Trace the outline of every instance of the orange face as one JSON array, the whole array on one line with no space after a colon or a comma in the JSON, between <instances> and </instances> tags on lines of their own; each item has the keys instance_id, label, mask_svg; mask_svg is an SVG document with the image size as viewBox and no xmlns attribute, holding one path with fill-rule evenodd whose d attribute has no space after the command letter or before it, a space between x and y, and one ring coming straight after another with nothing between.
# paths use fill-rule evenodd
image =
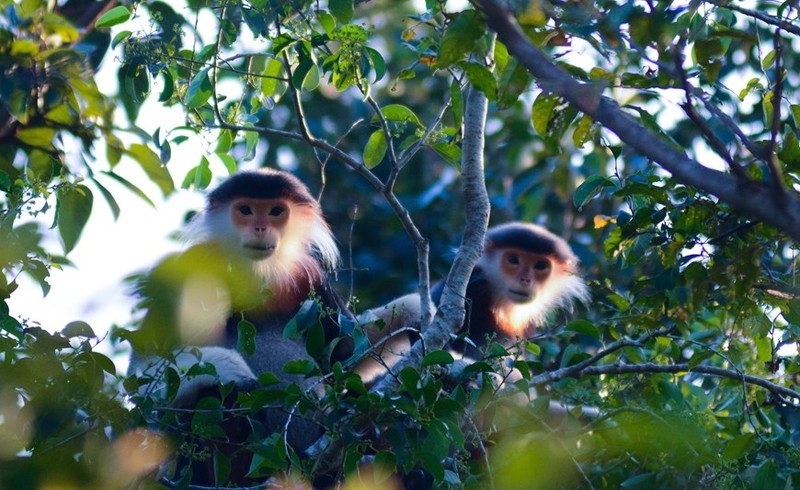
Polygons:
<instances>
[{"instance_id":1,"label":"orange face","mask_svg":"<svg viewBox=\"0 0 800 490\"><path fill-rule=\"evenodd\" d=\"M525 251L521 249L505 248L500 259L500 269L505 281L507 298L516 303L524 303L533 299L539 287L549 278L553 267L552 261L546 256Z\"/></svg>"},{"instance_id":2,"label":"orange face","mask_svg":"<svg viewBox=\"0 0 800 490\"><path fill-rule=\"evenodd\" d=\"M281 199L267 199L237 198L231 202L230 210L232 222L239 232L244 250L246 255L252 259L259 260L269 257L275 252L283 235L290 216L290 207L288 201Z\"/></svg>"}]
</instances>

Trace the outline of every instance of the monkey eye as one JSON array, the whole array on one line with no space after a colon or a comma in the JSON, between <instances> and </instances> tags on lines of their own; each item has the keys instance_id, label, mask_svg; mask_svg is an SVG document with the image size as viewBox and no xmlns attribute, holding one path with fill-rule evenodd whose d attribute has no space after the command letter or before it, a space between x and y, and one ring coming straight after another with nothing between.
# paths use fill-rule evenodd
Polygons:
<instances>
[{"instance_id":1,"label":"monkey eye","mask_svg":"<svg viewBox=\"0 0 800 490\"><path fill-rule=\"evenodd\" d=\"M515 265L519 265L520 263L520 259L518 255L516 254L508 254L506 260L511 264Z\"/></svg>"},{"instance_id":2,"label":"monkey eye","mask_svg":"<svg viewBox=\"0 0 800 490\"><path fill-rule=\"evenodd\" d=\"M286 210L286 208L280 206L276 206L272 208L271 208L269 212L269 215L274 217L281 216Z\"/></svg>"},{"instance_id":3,"label":"monkey eye","mask_svg":"<svg viewBox=\"0 0 800 490\"><path fill-rule=\"evenodd\" d=\"M250 206L246 205L242 205L238 207L238 211L243 215L251 215L254 213L253 212Z\"/></svg>"},{"instance_id":4,"label":"monkey eye","mask_svg":"<svg viewBox=\"0 0 800 490\"><path fill-rule=\"evenodd\" d=\"M546 270L550 268L550 262L546 260L538 260L534 265L534 269L540 271Z\"/></svg>"}]
</instances>

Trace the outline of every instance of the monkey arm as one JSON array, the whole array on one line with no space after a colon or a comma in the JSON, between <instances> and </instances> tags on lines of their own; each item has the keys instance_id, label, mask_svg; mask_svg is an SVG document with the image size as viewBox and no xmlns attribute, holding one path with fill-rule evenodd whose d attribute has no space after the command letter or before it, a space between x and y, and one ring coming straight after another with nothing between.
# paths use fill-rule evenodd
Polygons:
<instances>
[{"instance_id":1,"label":"monkey arm","mask_svg":"<svg viewBox=\"0 0 800 490\"><path fill-rule=\"evenodd\" d=\"M203 394L219 385L233 383L239 390L248 391L259 386L257 378L242 356L234 350L215 346L206 346L191 350L181 349L174 352L174 361L155 356L145 357L132 354L128 375L153 378L151 382L140 387L139 394L152 393L161 398L166 398L166 383L164 379L165 369L171 367L182 375L193 366L201 362L213 365L216 370L216 375L204 374L183 377L176 395L171 405L177 407L192 407L201 398Z\"/></svg>"}]
</instances>

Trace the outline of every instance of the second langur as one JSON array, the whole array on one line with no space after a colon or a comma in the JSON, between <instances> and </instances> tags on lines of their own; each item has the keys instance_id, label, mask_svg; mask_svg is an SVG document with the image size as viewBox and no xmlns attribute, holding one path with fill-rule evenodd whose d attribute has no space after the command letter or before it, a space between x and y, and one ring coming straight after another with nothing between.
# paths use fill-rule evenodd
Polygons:
<instances>
[{"instance_id":1,"label":"second langur","mask_svg":"<svg viewBox=\"0 0 800 490\"><path fill-rule=\"evenodd\" d=\"M149 382L140 388L140 393L160 393L167 384L162 374L166 368L184 373L192 366L201 361L215 366L216 375L204 373L182 379L171 406L192 408L199 399L217 391L218 384L232 384L239 391L248 391L259 386L258 376L268 371L276 373L284 384L293 381L305 388L315 381L282 374L286 361L310 358L302 341L283 338L283 329L311 294L321 303L323 335L333 361L349 357L352 347L338 341L337 311L349 313L330 285L327 272L338 265L339 255L333 236L317 202L302 182L287 172L262 169L235 174L210 193L204 211L192 221L188 235L193 244L188 250L165 259L151 272L141 289L147 311L140 329L131 336L134 347L129 372ZM263 410L260 417L268 432L286 432L286 442L297 451L303 450L319 436L320 430L314 422L296 415L289 425L285 408ZM244 355L237 350L238 331L243 320L256 328L252 355ZM213 472L213 465L193 464L196 484L215 484L213 475L196 475L202 471ZM247 473L249 461L245 459L239 477ZM239 435L227 434L231 440Z\"/></svg>"},{"instance_id":2,"label":"second langur","mask_svg":"<svg viewBox=\"0 0 800 490\"><path fill-rule=\"evenodd\" d=\"M566 241L540 226L521 222L512 222L490 228L486 233L483 252L470 278L466 293L466 314L462 329L477 348L485 345L489 336L496 336L498 341L508 344L519 338L529 337L536 328L544 325L549 315L559 308L571 308L575 302L587 302L589 298L588 288L578 272L578 260ZM369 311L363 317L367 320L379 318L385 323L385 328L367 327L369 338L374 344L400 328L418 321L421 312L419 294L409 294L378 308ZM395 354L409 347L408 336L401 335L384 344ZM434 304L438 305L445 285L443 280L434 285L431 292ZM374 375L375 365L360 369L368 377ZM464 345L452 345L457 350L474 350ZM382 358L391 362L396 359L381 353ZM476 352L467 352L471 357Z\"/></svg>"}]
</instances>

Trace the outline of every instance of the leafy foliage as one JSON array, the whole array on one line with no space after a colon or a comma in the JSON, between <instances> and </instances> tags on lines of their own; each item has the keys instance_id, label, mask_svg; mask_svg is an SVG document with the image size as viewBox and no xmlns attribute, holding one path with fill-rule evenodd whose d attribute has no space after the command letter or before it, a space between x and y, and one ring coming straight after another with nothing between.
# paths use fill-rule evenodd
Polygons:
<instances>
[{"instance_id":1,"label":"leafy foliage","mask_svg":"<svg viewBox=\"0 0 800 490\"><path fill-rule=\"evenodd\" d=\"M167 410L154 392L127 402L117 383L133 393L147 381L119 376L111 359L95 350L104 337L78 319L58 333L18 318L7 306L21 273L33 278L47 295L49 274L67 263L99 195L116 216L120 209L107 181L150 200L116 168L123 158L135 162L165 197L181 187L202 189L242 165L283 165L320 190L325 211L350 260L339 274L342 292L354 283L353 309L361 311L416 288L418 255L403 209L430 244L432 278L444 278L465 219L459 179L465 87L475 87L490 100L484 170L495 222L521 220L542 223L571 241L592 287L593 304L512 348L491 345L481 360L461 370L446 351L429 352L419 367L399 370L397 391L377 394L346 366L333 365L319 392L275 386L282 373L262 373L262 387L237 397L242 413L275 403L300 414L321 413L334 458L310 459L286 449L279 434L254 433L243 445L253 452L251 477L313 478L325 474L379 484L418 477L438 487L658 487L785 488L798 482L797 344L800 328L793 233L745 213L739 202L668 175L645 150L635 151L546 80L535 79L522 57L494 38L480 1L455 12L432 0L417 11L410 2L309 1L191 2L182 10L158 0L104 9L106 2L0 1L0 211L0 487L125 487L146 477L173 451L213 464L221 484L232 467L225 455L204 453L197 441L224 436L218 425L231 413L218 399L205 399L206 410L189 417ZM797 10L791 3L758 2L752 11L734 2L531 2L515 2L514 16L530 44L582 85L581 100L613 99L624 109L626 118L692 159L735 176L738 199L747 200L757 184L772 185L790 206L800 177ZM144 100L185 110L186 126L122 134L121 113L135 126ZM188 143L187 131L214 142L191 170L179 176L167 165ZM106 94L94 76L103 58L118 65L119 94ZM187 373L165 371L166 398L174 396L182 377L213 373L213 366L198 365ZM51 217L64 250L46 250L36 218ZM289 363L285 372L309 376L321 374L312 362ZM573 405L568 416L553 420L547 407L552 399ZM253 350L253 325L241 322L239 349ZM169 441L149 428L183 426L185 434ZM306 314L291 327L315 329L315 314ZM307 335L309 352L324 357L318 337ZM113 338L134 341L140 333L121 329ZM597 408L598 416L585 418L581 407ZM511 366L521 378L506 377Z\"/></svg>"}]
</instances>

